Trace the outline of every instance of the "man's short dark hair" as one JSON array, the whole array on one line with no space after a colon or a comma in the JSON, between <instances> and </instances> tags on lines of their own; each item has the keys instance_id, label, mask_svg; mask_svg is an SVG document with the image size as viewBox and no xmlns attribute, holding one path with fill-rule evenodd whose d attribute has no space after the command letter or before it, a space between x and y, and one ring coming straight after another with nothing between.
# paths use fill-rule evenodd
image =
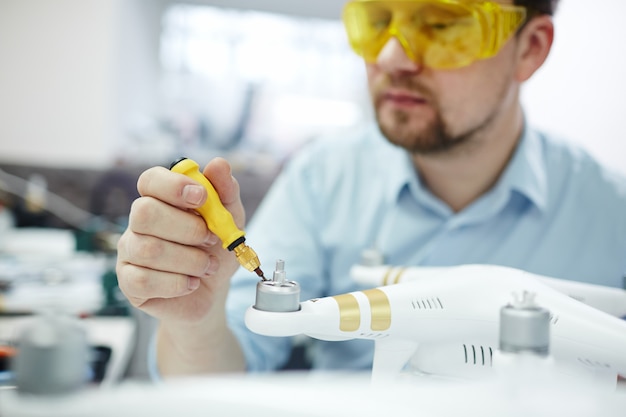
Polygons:
<instances>
[{"instance_id":1,"label":"man's short dark hair","mask_svg":"<svg viewBox=\"0 0 626 417\"><path fill-rule=\"evenodd\" d=\"M531 14L532 15L544 14L553 15L556 10L559 0L514 0L514 4L522 6L527 7Z\"/></svg>"}]
</instances>

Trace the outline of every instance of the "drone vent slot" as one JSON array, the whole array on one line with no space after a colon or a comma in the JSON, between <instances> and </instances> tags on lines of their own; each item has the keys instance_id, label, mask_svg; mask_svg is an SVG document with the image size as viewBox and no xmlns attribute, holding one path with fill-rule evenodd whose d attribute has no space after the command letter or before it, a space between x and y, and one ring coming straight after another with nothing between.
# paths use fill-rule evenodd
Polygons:
<instances>
[{"instance_id":1,"label":"drone vent slot","mask_svg":"<svg viewBox=\"0 0 626 417\"><path fill-rule=\"evenodd\" d=\"M466 364L474 365L487 366L492 366L493 354L493 349L490 347L479 346L463 344L463 348L464 358Z\"/></svg>"},{"instance_id":2,"label":"drone vent slot","mask_svg":"<svg viewBox=\"0 0 626 417\"><path fill-rule=\"evenodd\" d=\"M579 357L577 360L584 365L588 367L606 369L610 369L611 365L608 363L600 362L596 360L592 360L587 358L583 358Z\"/></svg>"},{"instance_id":3,"label":"drone vent slot","mask_svg":"<svg viewBox=\"0 0 626 417\"><path fill-rule=\"evenodd\" d=\"M425 310L444 309L443 305L439 297L432 298L428 298L418 299L412 300L411 304L415 310Z\"/></svg>"},{"instance_id":4,"label":"drone vent slot","mask_svg":"<svg viewBox=\"0 0 626 417\"><path fill-rule=\"evenodd\" d=\"M552 325L556 325L559 320L559 316L554 314L550 313L550 322Z\"/></svg>"},{"instance_id":5,"label":"drone vent slot","mask_svg":"<svg viewBox=\"0 0 626 417\"><path fill-rule=\"evenodd\" d=\"M380 339L388 337L389 335L385 333L360 333L360 335L359 336L364 338L371 339Z\"/></svg>"}]
</instances>

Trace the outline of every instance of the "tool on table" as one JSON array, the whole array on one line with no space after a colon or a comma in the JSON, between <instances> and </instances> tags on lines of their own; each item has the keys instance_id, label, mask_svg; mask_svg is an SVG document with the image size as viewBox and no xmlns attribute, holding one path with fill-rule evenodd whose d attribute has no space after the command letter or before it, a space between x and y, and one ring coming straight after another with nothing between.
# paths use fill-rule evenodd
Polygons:
<instances>
[{"instance_id":1,"label":"tool on table","mask_svg":"<svg viewBox=\"0 0 626 417\"><path fill-rule=\"evenodd\" d=\"M170 166L171 171L183 174L195 180L206 188L208 196L205 203L196 210L204 219L209 229L219 237L224 248L234 252L237 259L242 266L248 270L256 273L264 282L266 279L263 272L260 268L260 262L258 257L254 250L245 244L245 233L237 227L231 214L223 205L214 187L204 175L200 172L198 164L193 160L183 157L173 162Z\"/></svg>"}]
</instances>

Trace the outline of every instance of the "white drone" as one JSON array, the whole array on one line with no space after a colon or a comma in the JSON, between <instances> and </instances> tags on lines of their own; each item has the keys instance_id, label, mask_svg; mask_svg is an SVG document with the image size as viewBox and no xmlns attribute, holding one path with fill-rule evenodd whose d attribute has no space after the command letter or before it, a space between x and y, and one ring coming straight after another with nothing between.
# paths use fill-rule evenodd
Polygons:
<instances>
[{"instance_id":1,"label":"white drone","mask_svg":"<svg viewBox=\"0 0 626 417\"><path fill-rule=\"evenodd\" d=\"M304 301L293 311L264 311L252 305L246 312L246 325L251 331L268 336L293 336L301 334L328 341L355 339L372 340L375 344L372 379L395 377L409 366L427 374L454 377L472 377L490 372L499 344L500 309L510 303L514 294L533 293L537 304L550 311L550 353L555 362L574 372L615 382L618 375L626 375L626 322L617 317L626 316L626 292L622 290L540 276L517 269L491 265L465 265L452 267L414 268L357 265L351 270L352 278L365 285L373 285L371 289ZM294 281L285 281L280 287Z\"/></svg>"}]
</instances>

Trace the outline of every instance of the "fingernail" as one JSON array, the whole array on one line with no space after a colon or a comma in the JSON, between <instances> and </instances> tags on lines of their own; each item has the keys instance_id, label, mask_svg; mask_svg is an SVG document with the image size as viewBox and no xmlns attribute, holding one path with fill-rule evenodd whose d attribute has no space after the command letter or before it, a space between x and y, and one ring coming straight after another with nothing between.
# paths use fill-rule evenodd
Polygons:
<instances>
[{"instance_id":1,"label":"fingernail","mask_svg":"<svg viewBox=\"0 0 626 417\"><path fill-rule=\"evenodd\" d=\"M205 246L210 247L218 243L219 241L218 236L212 233L208 233L203 243Z\"/></svg>"},{"instance_id":2,"label":"fingernail","mask_svg":"<svg viewBox=\"0 0 626 417\"><path fill-rule=\"evenodd\" d=\"M205 269L205 274L208 275L214 274L217 270L219 265L216 258L213 256L209 256L209 262Z\"/></svg>"},{"instance_id":3,"label":"fingernail","mask_svg":"<svg viewBox=\"0 0 626 417\"><path fill-rule=\"evenodd\" d=\"M200 279L196 277L188 277L188 288L189 290L193 290L197 289L200 285Z\"/></svg>"},{"instance_id":4,"label":"fingernail","mask_svg":"<svg viewBox=\"0 0 626 417\"><path fill-rule=\"evenodd\" d=\"M186 185L183 190L182 195L185 201L190 204L195 205L200 205L204 196L204 191L203 187L196 185Z\"/></svg>"}]
</instances>

